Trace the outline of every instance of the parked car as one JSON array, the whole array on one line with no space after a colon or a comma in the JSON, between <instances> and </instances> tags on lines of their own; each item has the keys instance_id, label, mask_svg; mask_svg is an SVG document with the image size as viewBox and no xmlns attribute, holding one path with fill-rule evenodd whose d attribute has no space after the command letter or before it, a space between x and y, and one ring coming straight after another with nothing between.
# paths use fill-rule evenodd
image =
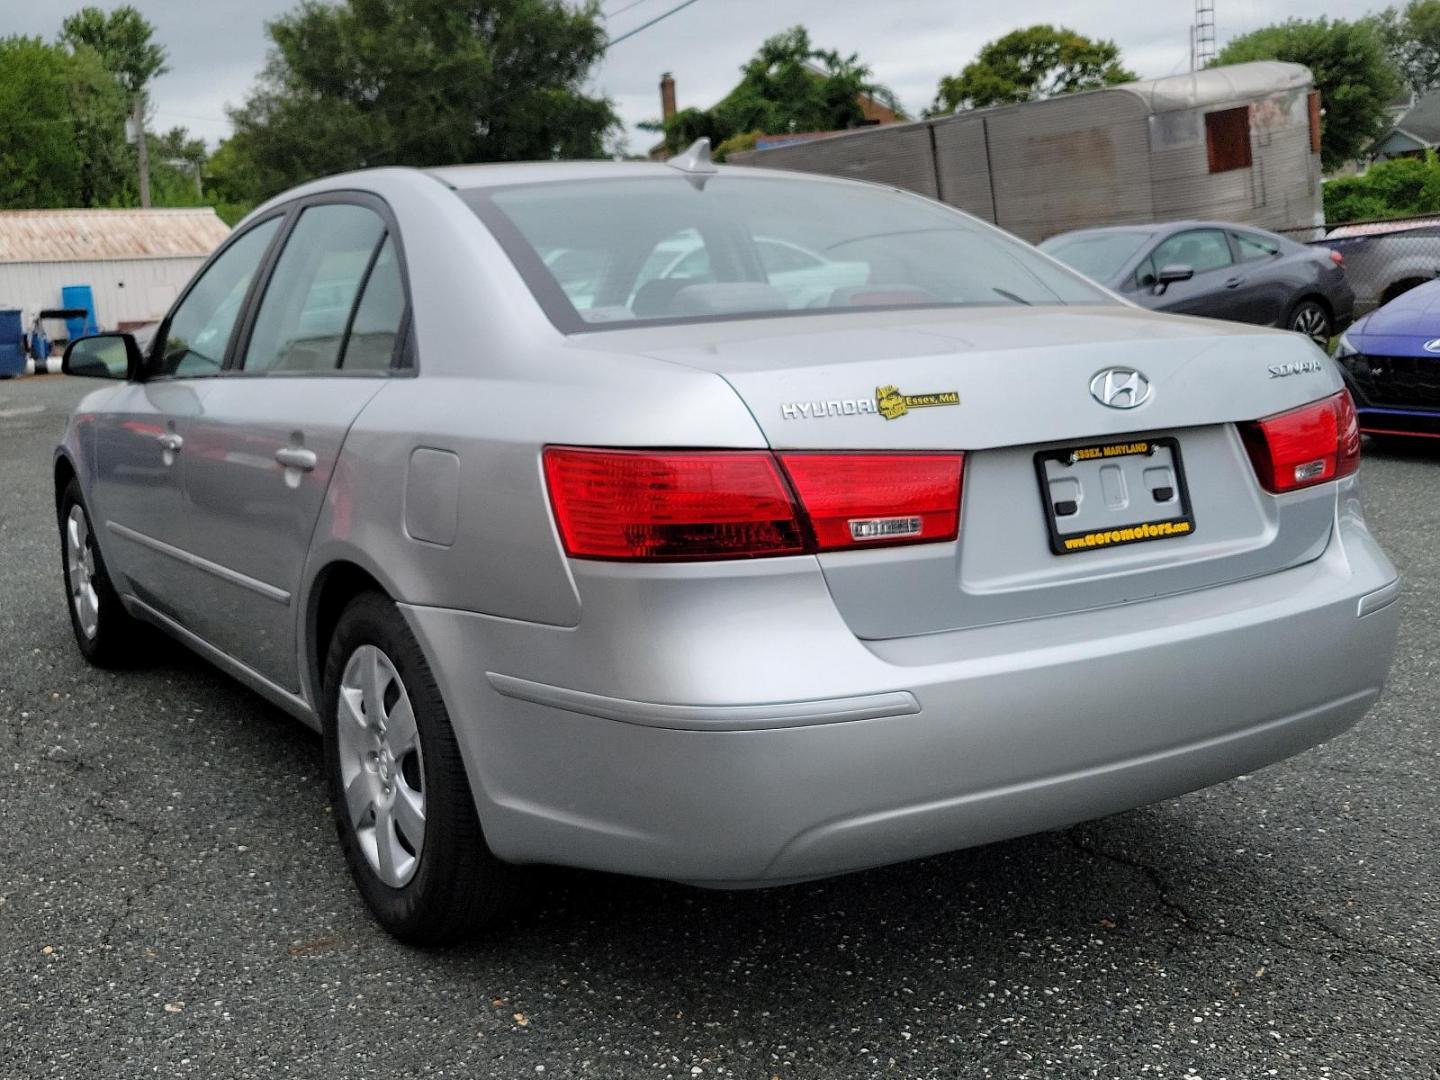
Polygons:
<instances>
[{"instance_id":1,"label":"parked car","mask_svg":"<svg viewBox=\"0 0 1440 1080\"><path fill-rule=\"evenodd\" d=\"M1299 331L1326 348L1332 336L1351 321L1355 297L1346 279L1342 256L1325 249L1298 243L1256 228L1216 222L1188 221L1156 225L1122 226L1074 231L1051 237L1039 245L1042 250L1140 305L1156 311L1211 317Z\"/></svg>"},{"instance_id":2,"label":"parked car","mask_svg":"<svg viewBox=\"0 0 1440 1080\"><path fill-rule=\"evenodd\" d=\"M1344 256L1347 278L1356 295L1355 314L1363 315L1389 302L1411 289L1440 276L1440 218L1425 218L1394 222L1378 222L1336 227L1326 235L1323 246Z\"/></svg>"},{"instance_id":3,"label":"parked car","mask_svg":"<svg viewBox=\"0 0 1440 1080\"><path fill-rule=\"evenodd\" d=\"M1356 402L1361 430L1371 435L1440 436L1440 282L1429 282L1406 292L1383 307L1361 317L1341 338L1334 353Z\"/></svg>"},{"instance_id":4,"label":"parked car","mask_svg":"<svg viewBox=\"0 0 1440 1080\"><path fill-rule=\"evenodd\" d=\"M922 197L843 179L712 166L699 147L668 164L564 163L364 171L310 183L267 202L240 224L171 309L148 352L116 333L71 344L64 370L109 380L77 405L54 461L67 602L79 651L97 665L123 664L152 624L321 732L338 838L361 893L381 923L407 941L441 941L474 931L512 895L517 864L567 864L730 889L821 877L1068 825L1244 774L1347 730L1380 695L1397 634L1397 574L1356 510L1360 437L1338 371L1304 338L1142 312L996 229ZM866 279L801 308L767 277L760 237L866 267ZM703 239L715 280L637 279L651 255L691 229ZM544 258L559 247L594 257Z\"/></svg>"}]
</instances>

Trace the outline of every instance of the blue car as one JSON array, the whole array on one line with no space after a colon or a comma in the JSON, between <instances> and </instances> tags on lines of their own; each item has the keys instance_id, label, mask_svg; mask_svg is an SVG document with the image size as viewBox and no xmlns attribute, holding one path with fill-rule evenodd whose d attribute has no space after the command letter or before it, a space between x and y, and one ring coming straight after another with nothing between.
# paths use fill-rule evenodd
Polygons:
<instances>
[{"instance_id":1,"label":"blue car","mask_svg":"<svg viewBox=\"0 0 1440 1080\"><path fill-rule=\"evenodd\" d=\"M1433 281L1414 288L1356 321L1340 340L1335 354L1357 406L1361 430L1367 434L1440 437L1440 281Z\"/></svg>"}]
</instances>

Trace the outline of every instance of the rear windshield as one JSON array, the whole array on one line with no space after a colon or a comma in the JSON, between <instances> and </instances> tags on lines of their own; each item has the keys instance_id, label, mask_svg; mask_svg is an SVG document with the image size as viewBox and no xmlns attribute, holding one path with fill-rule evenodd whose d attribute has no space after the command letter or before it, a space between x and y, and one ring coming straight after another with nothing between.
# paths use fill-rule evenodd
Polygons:
<instances>
[{"instance_id":1,"label":"rear windshield","mask_svg":"<svg viewBox=\"0 0 1440 1080\"><path fill-rule=\"evenodd\" d=\"M694 178L680 176L574 181L464 191L459 193L493 231L553 322L565 333L647 323L695 321L872 308L1115 303L1108 295L1036 254L1032 248L937 204L884 188L814 181L725 176Z\"/></svg>"},{"instance_id":2,"label":"rear windshield","mask_svg":"<svg viewBox=\"0 0 1440 1080\"><path fill-rule=\"evenodd\" d=\"M1050 238L1039 245L1042 250L1091 278L1100 281L1112 280L1153 234L1142 230L1084 234L1068 234Z\"/></svg>"}]
</instances>

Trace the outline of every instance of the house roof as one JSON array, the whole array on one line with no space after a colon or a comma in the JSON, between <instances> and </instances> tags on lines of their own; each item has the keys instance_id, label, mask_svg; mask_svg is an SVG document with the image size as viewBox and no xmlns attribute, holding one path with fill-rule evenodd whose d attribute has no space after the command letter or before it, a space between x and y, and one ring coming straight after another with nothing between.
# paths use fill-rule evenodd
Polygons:
<instances>
[{"instance_id":1,"label":"house roof","mask_svg":"<svg viewBox=\"0 0 1440 1080\"><path fill-rule=\"evenodd\" d=\"M1434 91L1421 96L1410 109L1403 114L1395 123L1395 128L1425 146L1434 147L1440 144L1440 91Z\"/></svg>"},{"instance_id":2,"label":"house roof","mask_svg":"<svg viewBox=\"0 0 1440 1080\"><path fill-rule=\"evenodd\" d=\"M71 209L0 211L0 263L97 261L208 256L231 232L211 207L154 209Z\"/></svg>"}]
</instances>

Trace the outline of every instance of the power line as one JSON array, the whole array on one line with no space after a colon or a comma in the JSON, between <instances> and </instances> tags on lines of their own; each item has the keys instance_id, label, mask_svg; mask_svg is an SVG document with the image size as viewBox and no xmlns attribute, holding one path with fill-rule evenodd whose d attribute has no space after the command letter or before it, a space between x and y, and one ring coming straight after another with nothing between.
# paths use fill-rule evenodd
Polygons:
<instances>
[{"instance_id":1,"label":"power line","mask_svg":"<svg viewBox=\"0 0 1440 1080\"><path fill-rule=\"evenodd\" d=\"M649 0L631 0L631 2L613 11L603 13L605 18L612 18L622 14L644 3L649 2Z\"/></svg>"},{"instance_id":2,"label":"power line","mask_svg":"<svg viewBox=\"0 0 1440 1080\"><path fill-rule=\"evenodd\" d=\"M635 28L607 42L607 47L612 47L638 34L644 30L694 4L698 0L685 0L683 2Z\"/></svg>"}]
</instances>

